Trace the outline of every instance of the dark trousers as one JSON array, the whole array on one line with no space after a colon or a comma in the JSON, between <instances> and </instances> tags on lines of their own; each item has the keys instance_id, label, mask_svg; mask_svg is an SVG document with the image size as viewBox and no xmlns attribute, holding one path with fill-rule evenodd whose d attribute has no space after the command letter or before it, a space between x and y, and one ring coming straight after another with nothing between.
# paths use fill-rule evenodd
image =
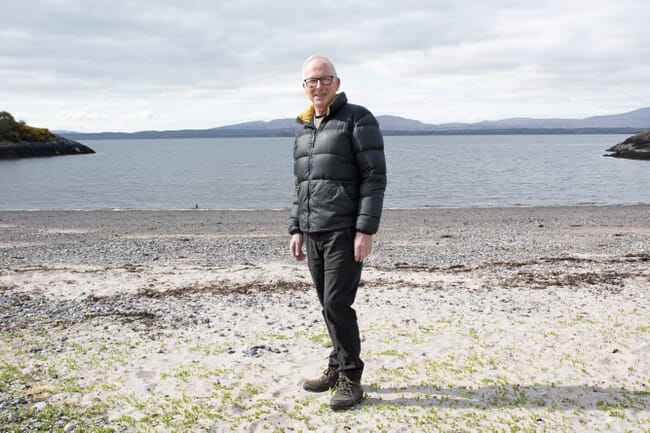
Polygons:
<instances>
[{"instance_id":1,"label":"dark trousers","mask_svg":"<svg viewBox=\"0 0 650 433\"><path fill-rule=\"evenodd\" d=\"M333 232L305 234L305 242L309 269L311 273L322 309L323 316L333 345L329 360L329 365L335 367L343 374L354 381L360 381L362 375L364 364L360 358L360 337L356 313L352 306L356 296L362 269L362 263L354 261L354 244L355 230L351 228Z\"/></svg>"}]
</instances>

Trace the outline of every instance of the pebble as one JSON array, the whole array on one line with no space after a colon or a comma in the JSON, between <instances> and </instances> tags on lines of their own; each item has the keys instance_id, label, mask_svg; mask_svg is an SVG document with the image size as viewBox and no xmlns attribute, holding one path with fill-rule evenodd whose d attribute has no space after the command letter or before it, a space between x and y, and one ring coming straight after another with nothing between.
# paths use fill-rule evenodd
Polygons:
<instances>
[{"instance_id":1,"label":"pebble","mask_svg":"<svg viewBox=\"0 0 650 433\"><path fill-rule=\"evenodd\" d=\"M650 345L648 342L644 341L632 352L636 354L637 354L645 352L650 352Z\"/></svg>"},{"instance_id":2,"label":"pebble","mask_svg":"<svg viewBox=\"0 0 650 433\"><path fill-rule=\"evenodd\" d=\"M34 404L33 404L32 408L37 412L41 411L42 410L49 405L48 404L48 403L44 401L40 402L38 402Z\"/></svg>"},{"instance_id":3,"label":"pebble","mask_svg":"<svg viewBox=\"0 0 650 433\"><path fill-rule=\"evenodd\" d=\"M566 319L563 312L548 312L548 301L559 303L565 289L585 289L599 297L620 296L621 281L638 275L647 281L647 235L628 232L622 237L614 237L607 233L607 226L647 227L648 206L624 207L603 208L477 209L388 212L367 266L375 271L385 270L390 278L394 270L422 273L438 272L452 277L456 282L431 285L434 296L420 308L437 309L442 302L452 313L467 303L466 276L481 278L484 284L472 294L475 311L506 312L523 321L542 312L551 318ZM208 267L251 266L266 262L293 264L287 253L286 212L253 212L246 214L210 212L192 214L167 212L135 214L128 212L68 213L28 212L0 213L3 219L16 219L17 229L3 230L2 243L22 246L4 248L0 258L0 274L22 271L28 266L37 272L62 263L102 267L106 272L122 270L135 277L157 261L156 266L195 265ZM103 326L107 318L154 337L167 329L193 329L214 324L220 337L241 339L225 350L231 355L257 358L282 353L287 349L260 344L243 347L238 345L250 336L233 333L245 312L273 312L277 303L286 308L286 296L276 296L264 284L252 293L236 293L234 284L208 293L197 300L192 298L192 292L161 295L153 284L148 293L97 298L90 293L78 298L44 298L16 287L5 287L0 279L0 331L21 328L32 330L34 336L47 323L67 324L95 320ZM69 350L68 337L64 336L57 340L33 343L26 349L36 358L53 350ZM91 231L83 234L50 234L32 229L39 224L89 227ZM292 309L315 308L315 295L311 292L291 298ZM19 417L11 408L30 404L24 397L0 403L10 423ZM293 328L294 324L278 321L268 314L260 326ZM643 341L629 348L642 356L650 351L649 342ZM569 225L582 220L599 229L590 231L588 227L572 230ZM319 317L311 323L299 323L296 328L323 327ZM213 231L188 236L199 223ZM142 229L154 220L164 221L157 230ZM537 214L535 227L521 217L531 213ZM73 433L79 426L69 421L62 430ZM647 309L647 304L629 292L630 300ZM515 287L537 287L539 291L516 292ZM32 405L35 411L43 410L49 403L39 402ZM407 309L411 306L396 298L393 303ZM146 240L128 235L134 233L147 233ZM413 281L401 281L395 287L409 287ZM165 235L183 233L182 239ZM143 278L143 288L153 283ZM423 224L422 215L432 218ZM28 263L16 257L30 257ZM227 317L221 311L236 312ZM502 218L504 213L517 218Z\"/></svg>"},{"instance_id":4,"label":"pebble","mask_svg":"<svg viewBox=\"0 0 650 433\"><path fill-rule=\"evenodd\" d=\"M267 345L258 345L251 347L245 347L241 352L246 356L258 358L262 356L266 350L267 351L273 353L281 353L280 350Z\"/></svg>"}]
</instances>

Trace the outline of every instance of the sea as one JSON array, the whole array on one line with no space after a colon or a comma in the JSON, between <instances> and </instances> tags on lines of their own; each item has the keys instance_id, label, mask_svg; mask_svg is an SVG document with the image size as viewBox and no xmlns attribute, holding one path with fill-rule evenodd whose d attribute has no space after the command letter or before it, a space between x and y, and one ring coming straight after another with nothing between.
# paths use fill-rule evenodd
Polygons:
<instances>
[{"instance_id":1,"label":"sea","mask_svg":"<svg viewBox=\"0 0 650 433\"><path fill-rule=\"evenodd\" d=\"M232 209L245 210L268 209L288 209L292 204L294 184L292 169L293 137L274 137L270 138L219 138L115 140L80 140L95 150L96 154L8 160L0 160L0 210L109 210ZM408 209L418 208L527 207L536 206L650 204L650 162L603 157L606 149L624 140L626 135L507 135L385 136L388 182L384 204L385 208Z\"/></svg>"}]
</instances>

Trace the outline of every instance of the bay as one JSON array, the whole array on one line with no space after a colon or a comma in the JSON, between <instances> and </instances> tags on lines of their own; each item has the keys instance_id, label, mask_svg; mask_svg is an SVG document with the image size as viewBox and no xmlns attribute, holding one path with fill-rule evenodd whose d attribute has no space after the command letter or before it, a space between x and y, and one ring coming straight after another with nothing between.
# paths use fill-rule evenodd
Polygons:
<instances>
[{"instance_id":1,"label":"bay","mask_svg":"<svg viewBox=\"0 0 650 433\"><path fill-rule=\"evenodd\" d=\"M216 138L212 139L100 140L81 140L95 150L97 154L11 160L0 160L0 209L47 210L144 209L270 209L285 209L291 205L293 189L292 158L293 138ZM389 184L384 202L387 208L540 206L560 205L602 205L650 203L650 162L602 157L606 148L625 139L625 135L487 135L483 136L387 136L385 142Z\"/></svg>"}]
</instances>

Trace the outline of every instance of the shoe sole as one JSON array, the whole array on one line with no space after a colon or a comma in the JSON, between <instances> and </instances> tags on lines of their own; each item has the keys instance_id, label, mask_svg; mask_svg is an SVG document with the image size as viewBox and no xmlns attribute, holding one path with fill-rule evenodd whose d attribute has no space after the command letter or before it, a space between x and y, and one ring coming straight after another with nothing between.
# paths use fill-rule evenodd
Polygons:
<instances>
[{"instance_id":1,"label":"shoe sole","mask_svg":"<svg viewBox=\"0 0 650 433\"><path fill-rule=\"evenodd\" d=\"M308 392L315 393L323 393L328 391L332 388L323 389L319 389L309 388L303 386L303 389Z\"/></svg>"},{"instance_id":2,"label":"shoe sole","mask_svg":"<svg viewBox=\"0 0 650 433\"><path fill-rule=\"evenodd\" d=\"M339 406L330 404L330 409L334 411L338 411L347 410L353 408L364 401L366 397L364 392L364 394L359 399L350 405L343 406Z\"/></svg>"},{"instance_id":3,"label":"shoe sole","mask_svg":"<svg viewBox=\"0 0 650 433\"><path fill-rule=\"evenodd\" d=\"M327 386L327 388L323 388L313 387L306 386L306 382L302 384L302 388L306 391L314 393L321 393L326 392L330 390L335 387L335 385Z\"/></svg>"}]
</instances>

